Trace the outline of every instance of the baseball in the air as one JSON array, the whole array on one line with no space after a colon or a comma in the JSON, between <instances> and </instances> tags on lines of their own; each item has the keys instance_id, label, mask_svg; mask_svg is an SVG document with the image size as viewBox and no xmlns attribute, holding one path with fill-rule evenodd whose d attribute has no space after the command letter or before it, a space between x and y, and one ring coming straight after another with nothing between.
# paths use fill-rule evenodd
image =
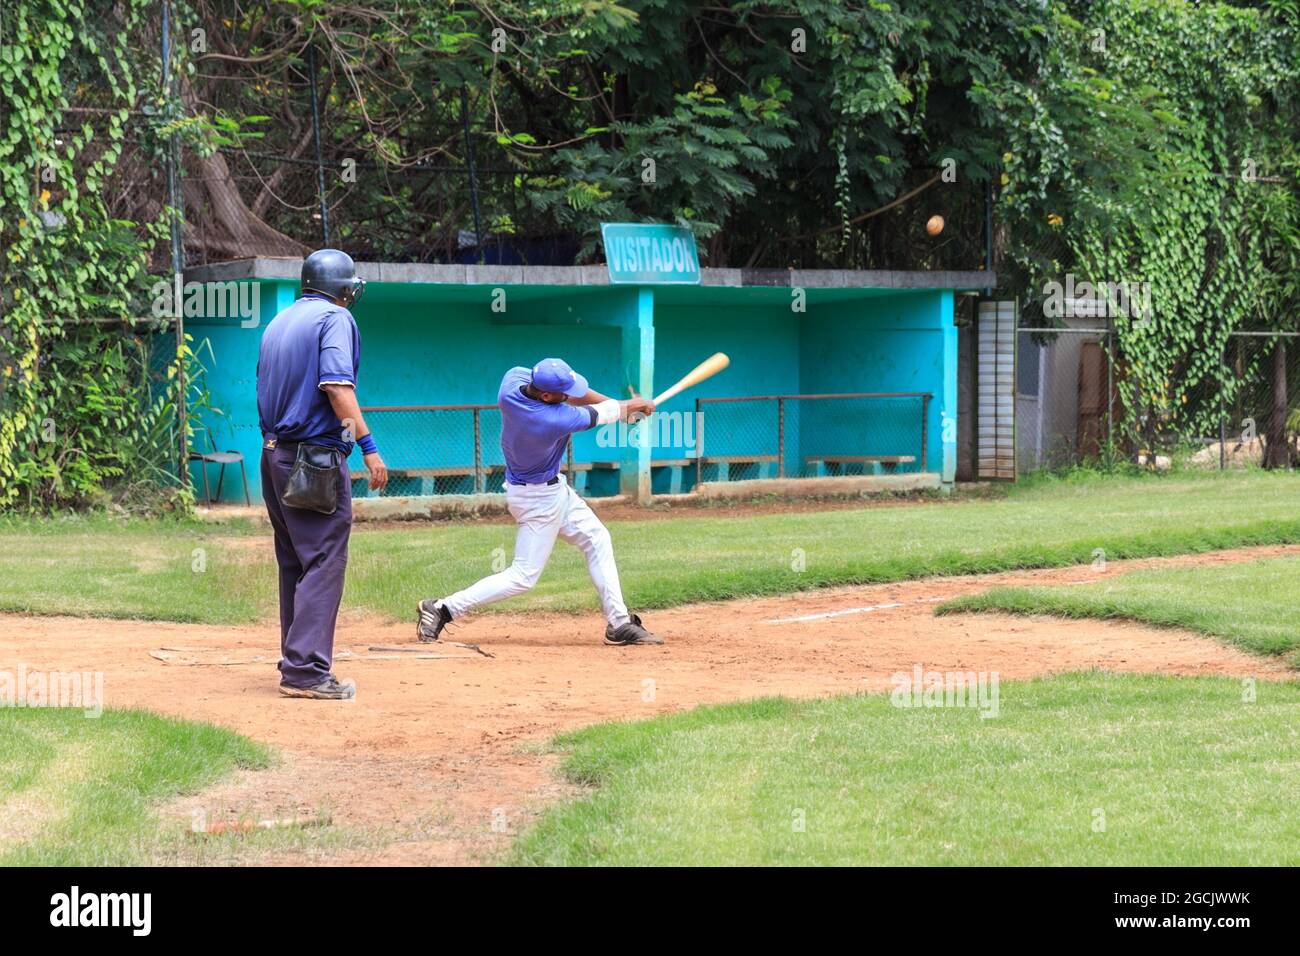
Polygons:
<instances>
[{"instance_id":1,"label":"baseball in the air","mask_svg":"<svg viewBox=\"0 0 1300 956\"><path fill-rule=\"evenodd\" d=\"M927 222L926 229L929 235L936 236L941 233L944 228L945 222L942 216L934 215Z\"/></svg>"}]
</instances>

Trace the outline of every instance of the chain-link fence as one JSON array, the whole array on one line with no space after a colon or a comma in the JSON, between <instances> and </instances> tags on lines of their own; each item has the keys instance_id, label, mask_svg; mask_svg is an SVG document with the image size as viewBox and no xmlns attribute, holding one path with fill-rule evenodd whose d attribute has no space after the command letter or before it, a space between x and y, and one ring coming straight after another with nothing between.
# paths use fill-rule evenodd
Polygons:
<instances>
[{"instance_id":1,"label":"chain-link fence","mask_svg":"<svg viewBox=\"0 0 1300 956\"><path fill-rule=\"evenodd\" d=\"M605 495L617 493L622 447L640 442L651 445L651 489L660 494L688 492L702 482L793 477L916 474L932 470L928 416L932 396L925 392L800 394L698 399L693 413L658 413L634 430L623 424L598 427L594 436L581 436L579 450L571 440L562 464L571 484L582 494ZM503 489L505 466L500 444L502 418L496 405L469 404L364 407L367 424L382 440L390 484L383 493L368 490L365 470L353 470L353 493L358 497L500 493Z\"/></svg>"},{"instance_id":2,"label":"chain-link fence","mask_svg":"<svg viewBox=\"0 0 1300 956\"><path fill-rule=\"evenodd\" d=\"M499 144L497 133L481 121L467 121L462 128L436 128L427 132L435 160L407 157L384 162L323 120L319 155L311 145L312 90L305 77L293 71L280 78L283 98L299 104L304 126L275 135L281 150L226 146L211 154L182 148L179 172L186 208L183 248L188 267L252 255L300 255L327 244L346 249L355 259L372 261L566 265L577 262L584 241L536 203L537 183L564 178L565 172L549 159L530 158L526 164ZM704 265L776 264L817 269L838 261L869 269L937 270L982 268L986 260L986 186L974 182L936 183L930 179L913 199L843 229L833 223L811 233L775 235L754 249L733 248L716 240L700 243ZM215 83L213 95L222 110L237 113L239 84ZM479 113L484 105L469 96L466 108ZM317 94L318 112L334 109Z\"/></svg>"},{"instance_id":3,"label":"chain-link fence","mask_svg":"<svg viewBox=\"0 0 1300 956\"><path fill-rule=\"evenodd\" d=\"M479 404L362 407L367 426L383 440L385 462L389 470L389 484L383 494L387 496L407 496L501 492L504 473L504 462L500 445L501 418L498 406ZM365 470L353 470L353 494L361 496L380 494L367 489Z\"/></svg>"},{"instance_id":4,"label":"chain-link fence","mask_svg":"<svg viewBox=\"0 0 1300 956\"><path fill-rule=\"evenodd\" d=\"M230 17L206 4L183 6L158 0L159 37L167 94L166 105L149 104L150 126L167 130L167 144L154 135L147 163L129 162L122 176L123 204L157 211L175 181L173 201L184 213L177 251L184 267L252 256L297 256L326 244L344 248L358 260L566 265L593 253L594 234L580 234L572 213L601 191L605 170L573 155L585 139L605 150L627 139L614 125L649 120L631 110L629 90L610 90L610 113L576 140L559 137L537 95L505 59L490 69L507 83L484 82L473 57L431 70L402 71L395 48L426 49L438 63L447 50L426 47L430 37L404 34L400 13L391 18L358 8L321 21L307 33L298 19ZM897 197L865 212L804 216L806 209L831 209L831 204L792 204L775 191L747 213L751 218L701 241L700 254L709 266L898 269L972 269L986 264L991 212L988 173L962 173L945 163L945 169L918 165L897 185ZM617 174L648 190L638 160ZM365 40L370 31L404 36L405 44ZM153 265L165 269L172 250L160 245ZM589 194L570 193L580 179L594 183ZM826 156L816 167L823 174L834 162ZM756 238L755 222L771 227ZM561 139L552 149L538 140Z\"/></svg>"},{"instance_id":5,"label":"chain-link fence","mask_svg":"<svg viewBox=\"0 0 1300 956\"><path fill-rule=\"evenodd\" d=\"M997 357L1014 370L1004 392L1002 383L979 383L979 401L972 404L976 432L992 423L990 415L979 421L984 405L1015 411L1006 449L1019 473L1085 464L1108 468L1128 462L1158 468L1179 466L1223 468L1253 463L1281 467L1297 464L1297 432L1300 428L1300 332L1243 331L1216 340L1212 321L1199 331L1208 341L1186 348L1184 356L1158 375L1125 345L1112 314L1139 316L1150 307L1150 282L1085 283L1073 274L1077 260L1067 227L1045 233L1007 223L1000 225L995 262L998 280L997 300L1011 310ZM1010 478L1013 473L1009 459L1002 473L976 466L974 478Z\"/></svg>"},{"instance_id":6,"label":"chain-link fence","mask_svg":"<svg viewBox=\"0 0 1300 956\"><path fill-rule=\"evenodd\" d=\"M556 155L512 147L502 131L531 129L527 108L498 104L469 78L444 77L426 91L393 87L387 125L373 125L338 53L322 34L295 40L268 64L203 54L201 72L181 70L175 44L197 25L221 22L159 2L159 39L166 50L168 102L142 99L130 112L126 144L102 197L113 218L143 223L158 220L168 199L168 165L175 163L176 204L184 210L176 250L181 268L254 255L298 255L327 242L350 250L359 260L570 264L582 246L562 214L535 201L542 191L564 186ZM1000 296L1022 304L1015 338L1014 437L1018 469L1182 456L1205 466L1294 458L1300 345L1296 337L1245 333L1232 336L1211 373L1200 355L1139 409L1128 407L1137 392L1114 333L1106 327L1057 328L1043 313L1042 282L1068 274L1074 260L1066 226L1026 243L995 208L987 183L964 176L950 183L919 167L899 189L899 201L854 217L851 230L833 222L778 229L751 248L744 229L726 229L700 248L711 264L824 266L832 262L877 269L997 269ZM925 397L858 394L842 396L753 396L699 405L699 448L671 441L654 453L654 490L685 491L698 482L758 477L904 473L939 469L926 455ZM412 406L374 411L374 430L412 436L384 444L394 476L389 495L500 490L499 414L490 406ZM617 488L618 454L579 439L569 473L588 489ZM108 103L87 83L69 109L65 134L110 121ZM173 249L162 233L154 233L152 272L170 273ZM187 384L175 389L176 416L193 400ZM208 436L196 434L196 448L207 450ZM168 442L183 448L178 428ZM167 354L166 334L155 351ZM172 387L159 377L158 394Z\"/></svg>"},{"instance_id":7,"label":"chain-link fence","mask_svg":"<svg viewBox=\"0 0 1300 956\"><path fill-rule=\"evenodd\" d=\"M527 115L505 115L490 93L461 84L430 89L426 97L397 83L382 86L385 94L406 98L406 105L381 123L357 102L353 64L341 62L324 35L316 35L250 82L246 70L213 63L199 89L186 83L178 90L180 107L187 118L218 117L217 146L180 143L178 170L185 210L184 259L186 267L254 255L301 255L322 245L343 248L360 261L566 264L572 262L579 245L572 237L557 236L554 219L529 201L526 182L554 175L551 159L541 155L524 158L502 146L500 124L527 130ZM275 121L264 115L270 102L276 104Z\"/></svg>"},{"instance_id":8,"label":"chain-link fence","mask_svg":"<svg viewBox=\"0 0 1300 956\"><path fill-rule=\"evenodd\" d=\"M1143 381L1126 360L1114 331L1102 323L1083 321L1071 329L1024 325L1017 330L1015 369L1016 456L1020 473L1090 462L1106 467L1125 461L1162 469L1176 464L1194 467L1223 468L1251 464L1287 467L1300 463L1300 337L1296 333L1240 332L1230 335L1219 361L1203 362L1200 371L1183 370L1160 382Z\"/></svg>"},{"instance_id":9,"label":"chain-link fence","mask_svg":"<svg viewBox=\"0 0 1300 956\"><path fill-rule=\"evenodd\" d=\"M389 484L383 492L368 489L367 472L358 466L351 473L354 497L390 497L498 493L504 491L505 465L501 444L501 415L498 406L486 404L451 404L443 405L375 406L362 408L368 426L383 444L383 454L389 473ZM576 454L571 439L561 465L571 484L582 494L609 495L618 492L618 451L604 452L600 446L614 447L620 434L614 427L601 442L586 442L587 452Z\"/></svg>"},{"instance_id":10,"label":"chain-link fence","mask_svg":"<svg viewBox=\"0 0 1300 956\"><path fill-rule=\"evenodd\" d=\"M694 467L697 481L790 477L812 477L917 473L931 470L927 448L929 437L928 417L931 394L922 392L799 394L697 399L699 435Z\"/></svg>"},{"instance_id":11,"label":"chain-link fence","mask_svg":"<svg viewBox=\"0 0 1300 956\"><path fill-rule=\"evenodd\" d=\"M579 244L571 238L548 237L542 224L529 225L531 212L523 182L525 170L497 165L475 166L453 162L385 165L347 154L346 147L333 147L322 161L253 150L225 149L214 158L186 155L183 173L188 209L185 244L186 266L231 260L254 253L296 255L327 245L346 249L358 260L409 262L522 263L547 264L572 262ZM480 196L480 218L475 221L467 195ZM531 234L525 239L510 236L521 223ZM471 140L487 139L486 132L470 131ZM419 217L408 214L414 207L424 211Z\"/></svg>"}]
</instances>

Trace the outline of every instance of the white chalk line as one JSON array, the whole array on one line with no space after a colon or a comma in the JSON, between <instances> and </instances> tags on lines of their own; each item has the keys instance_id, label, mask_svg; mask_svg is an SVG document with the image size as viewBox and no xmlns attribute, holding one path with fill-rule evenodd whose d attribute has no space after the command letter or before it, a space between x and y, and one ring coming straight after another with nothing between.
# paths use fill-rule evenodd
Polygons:
<instances>
[{"instance_id":1,"label":"white chalk line","mask_svg":"<svg viewBox=\"0 0 1300 956\"><path fill-rule=\"evenodd\" d=\"M857 614L868 613L880 610L893 609L909 605L923 603L937 603L949 600L951 596L942 596L903 602L880 604L785 618L765 620L759 623L768 624L779 624L807 622ZM1100 583L1100 579L1087 579L1082 581L1064 582L1058 582L1062 584L1085 584Z\"/></svg>"},{"instance_id":2,"label":"white chalk line","mask_svg":"<svg viewBox=\"0 0 1300 956\"><path fill-rule=\"evenodd\" d=\"M947 600L947 597L934 597L905 602L880 604L798 616L793 617L767 620L760 622L766 624L778 624L806 622L889 609L893 609L913 604L924 603L937 603Z\"/></svg>"}]
</instances>

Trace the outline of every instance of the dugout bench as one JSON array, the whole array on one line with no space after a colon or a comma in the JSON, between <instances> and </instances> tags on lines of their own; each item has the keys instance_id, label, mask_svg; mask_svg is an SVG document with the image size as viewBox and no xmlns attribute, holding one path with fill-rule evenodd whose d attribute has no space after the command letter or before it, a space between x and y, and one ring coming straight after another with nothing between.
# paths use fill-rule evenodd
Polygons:
<instances>
[{"instance_id":1,"label":"dugout bench","mask_svg":"<svg viewBox=\"0 0 1300 956\"><path fill-rule=\"evenodd\" d=\"M389 496L408 496L489 493L500 493L504 491L505 466L501 464L485 464L476 469L472 466L452 466L432 468L388 468L389 483L385 494ZM561 469L577 492L585 496L589 487L589 475L593 472L611 474L616 486L619 463L615 461L571 462ZM354 497L377 497L368 488L368 473L364 470L354 470L349 473Z\"/></svg>"},{"instance_id":2,"label":"dugout bench","mask_svg":"<svg viewBox=\"0 0 1300 956\"><path fill-rule=\"evenodd\" d=\"M812 477L842 476L852 474L876 475L896 473L899 465L913 463L917 460L915 455L820 455L805 457L805 471Z\"/></svg>"}]
</instances>

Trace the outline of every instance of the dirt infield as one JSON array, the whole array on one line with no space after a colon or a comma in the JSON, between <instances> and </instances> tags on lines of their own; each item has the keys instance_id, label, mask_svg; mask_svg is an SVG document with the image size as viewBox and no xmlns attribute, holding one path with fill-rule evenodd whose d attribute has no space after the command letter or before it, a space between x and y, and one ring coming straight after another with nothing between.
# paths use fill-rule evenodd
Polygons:
<instances>
[{"instance_id":1,"label":"dirt infield","mask_svg":"<svg viewBox=\"0 0 1300 956\"><path fill-rule=\"evenodd\" d=\"M1004 680L1086 668L1190 674L1286 676L1285 666L1188 633L1132 624L986 615L933 617L936 602L1001 584L1069 584L1098 580L1098 572L1084 567L916 581L676 608L647 615L647 623L669 640L665 647L615 648L603 646L598 615L488 614L456 626L448 639L479 644L492 658L456 647L422 649L439 657L370 649L414 644L413 627L345 614L340 624L337 672L358 681L358 698L343 704L282 699L276 693L278 627L220 627L62 618L0 617L0 640L6 658L34 670L103 671L106 706L144 708L224 725L280 748L284 762L270 771L252 772L168 809L180 819L201 808L210 819L328 812L337 825L370 837L328 854L329 863L459 863L491 861L545 804L566 793L541 745L552 733L602 720L646 717L709 703L779 694L800 697L886 690L891 674L922 664L926 669L997 671ZM1109 563L1107 576L1141 567L1225 563L1300 552L1298 547L1268 547L1178 558Z\"/></svg>"}]
</instances>

